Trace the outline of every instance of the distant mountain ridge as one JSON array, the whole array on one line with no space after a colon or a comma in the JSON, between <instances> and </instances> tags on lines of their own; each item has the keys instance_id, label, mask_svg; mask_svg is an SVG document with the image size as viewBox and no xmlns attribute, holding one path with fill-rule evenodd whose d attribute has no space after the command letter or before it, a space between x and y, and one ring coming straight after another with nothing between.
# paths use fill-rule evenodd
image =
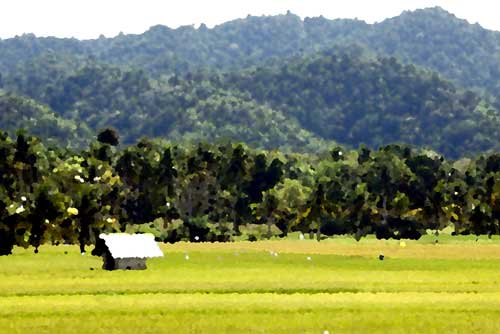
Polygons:
<instances>
[{"instance_id":1,"label":"distant mountain ridge","mask_svg":"<svg viewBox=\"0 0 500 334\"><path fill-rule=\"evenodd\" d=\"M75 39L37 38L32 34L0 41L0 72L7 72L17 64L47 52L51 52L90 57L109 64L142 68L155 75L186 72L195 69L211 67L241 68L259 64L272 57L284 58L316 52L337 45L360 44L378 54L395 56L407 63L413 63L436 71L462 87L483 89L494 95L500 87L500 32L490 31L457 18L439 7L404 12L399 16L374 24L368 24L363 21L348 19L329 20L322 17L301 19L293 14L257 17L253 16L228 22L210 29L203 25L196 29L190 25L174 29L159 25L152 27L141 35L120 35L115 37L81 41Z\"/></svg>"},{"instance_id":2,"label":"distant mountain ridge","mask_svg":"<svg viewBox=\"0 0 500 334\"><path fill-rule=\"evenodd\" d=\"M12 133L21 127L52 141L76 146L87 143L95 133L104 127L114 127L120 132L122 144L133 143L145 136L177 141L224 140L242 141L253 147L269 149L284 148L297 151L319 151L330 145L340 144L355 147L365 144L373 148L395 142L427 147L451 158L500 150L500 103L493 102L500 77L499 34L462 21L438 7L410 12L374 25L356 20L314 18L302 20L294 14L257 17L235 20L210 29L205 26L171 29L158 25L139 35L128 35L85 41L73 39L39 38L31 35L0 41L0 105L0 129Z\"/></svg>"}]
</instances>

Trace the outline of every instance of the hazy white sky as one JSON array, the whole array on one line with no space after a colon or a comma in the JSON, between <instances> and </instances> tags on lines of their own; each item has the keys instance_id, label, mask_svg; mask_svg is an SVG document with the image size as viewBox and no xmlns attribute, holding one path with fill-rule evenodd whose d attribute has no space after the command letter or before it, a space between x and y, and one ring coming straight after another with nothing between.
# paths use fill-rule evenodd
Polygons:
<instances>
[{"instance_id":1,"label":"hazy white sky","mask_svg":"<svg viewBox=\"0 0 500 334\"><path fill-rule=\"evenodd\" d=\"M302 17L323 15L328 18L358 18L371 23L380 21L385 18L399 15L402 11L428 7L439 6L472 23L479 22L483 27L500 31L500 3L496 0L320 0L249 0L245 1L231 0L180 0L174 1L162 0L0 0L0 38L6 38L25 33L34 33L39 36L76 37L81 39L96 38L101 34L111 38L121 31L125 33L142 33L152 25L161 24L174 28L183 25L206 23L210 27L237 18L245 17L249 14L254 15L270 15L284 13L289 10Z\"/></svg>"}]
</instances>

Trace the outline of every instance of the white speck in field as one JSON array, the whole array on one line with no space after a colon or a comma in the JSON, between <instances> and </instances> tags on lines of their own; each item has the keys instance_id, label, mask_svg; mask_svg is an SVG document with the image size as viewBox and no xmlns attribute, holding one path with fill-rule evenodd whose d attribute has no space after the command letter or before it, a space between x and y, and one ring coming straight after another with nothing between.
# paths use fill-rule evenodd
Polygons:
<instances>
[{"instance_id":1,"label":"white speck in field","mask_svg":"<svg viewBox=\"0 0 500 334\"><path fill-rule=\"evenodd\" d=\"M85 252L81 252L81 255L84 256L87 254Z\"/></svg>"},{"instance_id":2,"label":"white speck in field","mask_svg":"<svg viewBox=\"0 0 500 334\"><path fill-rule=\"evenodd\" d=\"M185 260L189 260L190 258L188 254L185 255Z\"/></svg>"},{"instance_id":3,"label":"white speck in field","mask_svg":"<svg viewBox=\"0 0 500 334\"><path fill-rule=\"evenodd\" d=\"M308 261L311 261L312 259L309 255L307 258Z\"/></svg>"},{"instance_id":4,"label":"white speck in field","mask_svg":"<svg viewBox=\"0 0 500 334\"><path fill-rule=\"evenodd\" d=\"M299 236L299 240L304 240L305 238L305 237L303 233L300 233Z\"/></svg>"},{"instance_id":5,"label":"white speck in field","mask_svg":"<svg viewBox=\"0 0 500 334\"><path fill-rule=\"evenodd\" d=\"M273 254L274 257L277 257L278 255L277 251L276 253L275 251Z\"/></svg>"},{"instance_id":6,"label":"white speck in field","mask_svg":"<svg viewBox=\"0 0 500 334\"><path fill-rule=\"evenodd\" d=\"M324 334L328 334L331 333L327 330L324 330L323 333Z\"/></svg>"}]
</instances>

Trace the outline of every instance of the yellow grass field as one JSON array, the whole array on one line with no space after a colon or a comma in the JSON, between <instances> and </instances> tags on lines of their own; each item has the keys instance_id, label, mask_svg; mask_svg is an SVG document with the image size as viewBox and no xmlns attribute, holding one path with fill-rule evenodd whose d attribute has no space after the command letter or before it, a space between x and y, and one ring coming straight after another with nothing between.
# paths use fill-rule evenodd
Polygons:
<instances>
[{"instance_id":1,"label":"yellow grass field","mask_svg":"<svg viewBox=\"0 0 500 334\"><path fill-rule=\"evenodd\" d=\"M105 271L100 268L103 260L89 255L80 255L76 246L44 246L36 256L33 251L16 248L12 256L0 257L0 333L319 333L499 333L500 309L500 240L442 237L437 244L431 237L418 241L405 241L405 246L398 241L367 239L357 242L349 238L334 238L319 242L295 239L215 244L195 243L179 243L172 245L161 245L165 258L148 260L148 269L144 271ZM379 254L384 254L384 261L378 259Z\"/></svg>"}]
</instances>

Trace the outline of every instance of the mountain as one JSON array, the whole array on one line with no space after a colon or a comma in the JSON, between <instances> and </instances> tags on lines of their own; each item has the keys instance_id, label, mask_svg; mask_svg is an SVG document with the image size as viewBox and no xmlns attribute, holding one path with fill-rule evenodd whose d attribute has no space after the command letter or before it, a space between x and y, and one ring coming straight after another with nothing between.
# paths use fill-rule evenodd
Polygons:
<instances>
[{"instance_id":1,"label":"mountain","mask_svg":"<svg viewBox=\"0 0 500 334\"><path fill-rule=\"evenodd\" d=\"M363 55L350 52L324 52L319 55L295 59L284 65L271 67L263 67L238 73L234 72L225 77L224 89L236 89L250 94L253 99L298 120L305 129L325 139L356 147L363 143L373 147L394 143L407 143L431 148L452 157L457 157L466 153L498 149L500 141L500 114L473 92L457 90L453 84L444 80L434 72L423 71L412 65L405 65L393 58L366 59Z\"/></svg>"},{"instance_id":2,"label":"mountain","mask_svg":"<svg viewBox=\"0 0 500 334\"><path fill-rule=\"evenodd\" d=\"M207 70L163 78L153 78L145 70L129 69L88 61L83 67L76 69L75 60L66 56L57 61L50 57L42 57L4 78L4 88L16 94L27 96L49 106L60 118L81 124L95 132L105 127L114 127L120 132L123 144L133 143L144 136L180 141L218 140L225 139L243 141L254 147L267 148L287 148L298 151L317 151L329 143L337 143L355 147L364 144L373 147L394 143L404 143L427 147L453 158L473 153L498 150L500 141L500 119L498 111L474 92L461 90L435 73L402 63L393 57L370 57L357 47L345 47L341 52L336 49L307 56L297 56L285 62L279 60L248 69L227 71Z\"/></svg>"},{"instance_id":3,"label":"mountain","mask_svg":"<svg viewBox=\"0 0 500 334\"><path fill-rule=\"evenodd\" d=\"M27 35L0 41L0 88L5 92L1 127L12 132L17 127L31 127L42 136L78 145L86 142L103 127L114 127L120 132L122 144L132 143L145 136L178 141L220 140L227 139L245 142L254 147L269 149L280 148L303 151L317 151L330 144L342 144L354 147L364 144L374 147L398 142L427 147L453 158L500 149L500 100L494 101L500 76L500 33L487 30L459 19L439 8L411 11L373 25L357 20L329 20L322 17L302 19L290 13L276 16L249 17L225 23L210 29L203 25L196 29L190 26L173 29L158 25L141 34L82 41L71 39L43 38Z\"/></svg>"},{"instance_id":4,"label":"mountain","mask_svg":"<svg viewBox=\"0 0 500 334\"><path fill-rule=\"evenodd\" d=\"M477 24L473 25L464 20L460 19L438 7L437 7L425 10L417 10L413 12L405 12L401 15L373 26L373 30L366 42L370 48L378 52L395 56L408 63L413 63L436 71L463 87L474 87L488 90L491 94L496 94L500 86L500 32L486 30Z\"/></svg>"},{"instance_id":5,"label":"mountain","mask_svg":"<svg viewBox=\"0 0 500 334\"><path fill-rule=\"evenodd\" d=\"M343 19L329 20L322 17L301 19L293 14L257 17L253 16L228 22L210 29L203 25L196 29L191 25L173 29L158 24L142 34L132 35L121 34L115 37L83 41L72 39L43 38L27 35L0 41L0 72L10 72L17 65L45 53L76 55L119 66L130 66L143 69L155 76L183 73L202 68L227 68L238 69L259 64L273 58L285 59L293 56L310 54L336 46L340 49L347 45L358 44L376 54L393 56L407 63L411 63L436 71L459 86L481 90L495 95L500 87L500 32L490 31L457 18L439 7L403 13L399 16L372 25L358 20Z\"/></svg>"},{"instance_id":6,"label":"mountain","mask_svg":"<svg viewBox=\"0 0 500 334\"><path fill-rule=\"evenodd\" d=\"M41 57L25 66L21 66L15 75L6 76L3 88L16 94L29 97L46 105L61 119L84 125L95 133L104 127L114 127L120 132L123 144L134 143L142 137L160 137L172 140L183 141L215 140L226 139L236 141L243 141L254 147L265 148L288 148L318 150L325 141L303 129L295 119L287 119L283 113L256 102L245 95L237 92L229 92L208 81L189 81L179 78L175 78L169 81L152 79L143 70L125 69L94 62L75 69L73 60L65 56L56 63L53 57ZM7 112L6 119L10 117Z\"/></svg>"}]
</instances>

